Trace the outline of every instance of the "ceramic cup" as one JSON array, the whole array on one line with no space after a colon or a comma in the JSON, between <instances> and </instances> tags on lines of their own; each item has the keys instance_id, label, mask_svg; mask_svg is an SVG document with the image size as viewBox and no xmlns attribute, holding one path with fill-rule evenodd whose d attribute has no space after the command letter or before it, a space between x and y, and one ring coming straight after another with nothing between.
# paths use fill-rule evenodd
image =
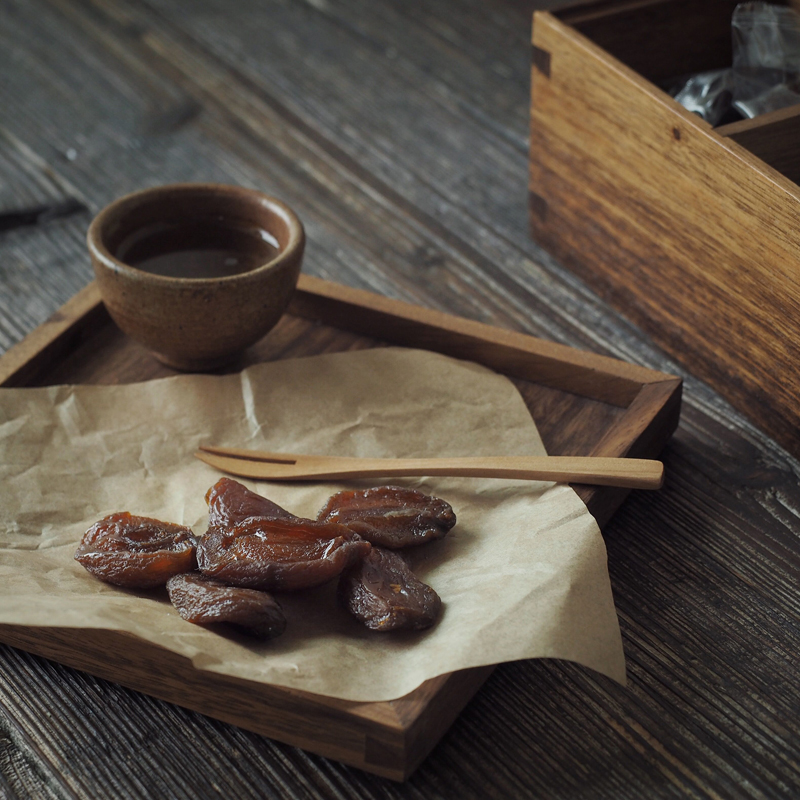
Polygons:
<instances>
[{"instance_id":1,"label":"ceramic cup","mask_svg":"<svg viewBox=\"0 0 800 800\"><path fill-rule=\"evenodd\" d=\"M104 304L113 320L129 336L151 350L164 364L183 371L208 371L222 366L265 335L279 320L290 302L300 272L305 240L303 225L291 209L280 201L256 191L239 187L211 184L176 184L147 189L122 197L102 210L89 226L87 240L94 270Z\"/></svg>"}]
</instances>

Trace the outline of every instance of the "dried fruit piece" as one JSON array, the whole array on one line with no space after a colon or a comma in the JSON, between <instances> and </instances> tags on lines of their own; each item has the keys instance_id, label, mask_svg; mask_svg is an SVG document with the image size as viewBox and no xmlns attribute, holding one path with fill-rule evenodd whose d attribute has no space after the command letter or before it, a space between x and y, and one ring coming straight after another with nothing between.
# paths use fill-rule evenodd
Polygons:
<instances>
[{"instance_id":1,"label":"dried fruit piece","mask_svg":"<svg viewBox=\"0 0 800 800\"><path fill-rule=\"evenodd\" d=\"M197 555L199 568L203 573L237 586L266 589L293 590L318 586L337 576L341 571L370 550L371 545L343 526L333 523L322 523L299 518L283 519L250 518L228 528L211 527L199 542Z\"/></svg>"},{"instance_id":2,"label":"dried fruit piece","mask_svg":"<svg viewBox=\"0 0 800 800\"><path fill-rule=\"evenodd\" d=\"M227 623L251 635L266 639L277 637L285 631L286 619L280 606L272 596L264 592L251 589L229 586L217 580L195 573L172 576L166 584L170 600L184 620L197 624Z\"/></svg>"},{"instance_id":3,"label":"dried fruit piece","mask_svg":"<svg viewBox=\"0 0 800 800\"><path fill-rule=\"evenodd\" d=\"M318 520L343 524L373 544L392 549L415 545L443 537L456 523L456 517L451 506L446 502L413 489L394 486L384 486L356 491L344 491L332 496L318 515Z\"/></svg>"},{"instance_id":4,"label":"dried fruit piece","mask_svg":"<svg viewBox=\"0 0 800 800\"><path fill-rule=\"evenodd\" d=\"M108 516L94 524L84 535L74 557L91 573L105 582L128 588L149 588L164 585L171 576L192 570L195 566L195 537L188 527L144 517L135 516L128 512L120 512Z\"/></svg>"},{"instance_id":5,"label":"dried fruit piece","mask_svg":"<svg viewBox=\"0 0 800 800\"><path fill-rule=\"evenodd\" d=\"M389 631L404 629L420 630L430 627L438 618L441 608L441 600L435 591L416 577L400 554L374 546L372 551L342 574L338 586L338 598L352 614L372 630Z\"/></svg>"},{"instance_id":6,"label":"dried fruit piece","mask_svg":"<svg viewBox=\"0 0 800 800\"><path fill-rule=\"evenodd\" d=\"M250 490L239 482L224 476L214 484L207 492L205 498L209 508L209 519L211 527L225 527L239 523L251 517L286 518L294 518L294 515L268 499Z\"/></svg>"}]
</instances>

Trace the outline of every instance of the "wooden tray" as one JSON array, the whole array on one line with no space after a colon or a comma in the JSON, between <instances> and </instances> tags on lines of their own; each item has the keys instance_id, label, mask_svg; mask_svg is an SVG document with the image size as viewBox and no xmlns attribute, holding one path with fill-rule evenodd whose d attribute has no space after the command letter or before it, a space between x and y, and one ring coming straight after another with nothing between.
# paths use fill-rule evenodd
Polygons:
<instances>
[{"instance_id":1,"label":"wooden tray","mask_svg":"<svg viewBox=\"0 0 800 800\"><path fill-rule=\"evenodd\" d=\"M732 66L731 15L739 0L594 0L553 11L534 13L530 157L530 224L535 239L647 332L672 355L796 455L800 454L800 274L800 105L715 128L679 105L664 89L684 75Z\"/></svg>"},{"instance_id":2,"label":"wooden tray","mask_svg":"<svg viewBox=\"0 0 800 800\"><path fill-rule=\"evenodd\" d=\"M479 362L511 377L519 387L551 454L656 457L678 423L682 382L678 378L526 336L428 310L302 275L293 305L276 329L254 347L236 368L259 361L392 344L424 348ZM82 631L79 638L69 629L0 625L0 641L247 729L396 780L406 779L432 748L491 672L492 667L465 670L430 680L405 697L391 702L359 703L328 698L195 670L188 660L130 635L101 630ZM125 383L173 374L125 336L111 322L92 283L51 318L0 359L0 386L33 386L60 383ZM620 505L628 490L576 486L576 490L602 526Z\"/></svg>"}]
</instances>

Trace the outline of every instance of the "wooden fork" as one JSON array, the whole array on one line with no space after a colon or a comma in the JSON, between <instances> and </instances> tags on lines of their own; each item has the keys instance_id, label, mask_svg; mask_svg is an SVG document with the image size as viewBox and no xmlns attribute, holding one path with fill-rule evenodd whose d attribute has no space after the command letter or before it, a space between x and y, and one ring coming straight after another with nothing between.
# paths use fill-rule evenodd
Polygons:
<instances>
[{"instance_id":1,"label":"wooden fork","mask_svg":"<svg viewBox=\"0 0 800 800\"><path fill-rule=\"evenodd\" d=\"M203 446L194 456L219 470L236 476L275 481L290 480L316 480L377 477L433 476L492 477L497 478L567 482L645 489L659 489L663 484L663 464L655 460L618 458L565 456L456 457L450 458L359 458L252 451L243 449Z\"/></svg>"}]
</instances>

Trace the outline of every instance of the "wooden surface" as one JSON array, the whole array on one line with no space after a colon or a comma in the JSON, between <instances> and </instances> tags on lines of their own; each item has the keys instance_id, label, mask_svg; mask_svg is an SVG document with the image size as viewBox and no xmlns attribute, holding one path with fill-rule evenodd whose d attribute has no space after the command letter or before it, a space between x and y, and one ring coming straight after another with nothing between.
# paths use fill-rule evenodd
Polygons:
<instances>
[{"instance_id":1,"label":"wooden surface","mask_svg":"<svg viewBox=\"0 0 800 800\"><path fill-rule=\"evenodd\" d=\"M762 132L722 136L653 85L654 77L629 69L630 41L610 43L623 62L550 13L540 13L534 22L533 41L538 51L550 54L549 75L533 65L531 115L531 225L536 239L564 261L692 371L709 381L726 397L795 454L800 456L800 373L790 368L800 357L800 187L741 146L755 140L761 153L770 147L767 133L779 130L789 136L782 155L772 146L776 162L793 167L784 152L795 149L797 124L786 114ZM639 49L655 52L667 32L651 27L650 10L685 10L684 0L662 0L625 10L628 27L635 23L653 46ZM712 17L726 10L717 1L695 4L696 15ZM674 61L673 74L681 73L681 61Z\"/></svg>"},{"instance_id":2,"label":"wooden surface","mask_svg":"<svg viewBox=\"0 0 800 800\"><path fill-rule=\"evenodd\" d=\"M305 270L312 274L686 377L681 425L665 453L668 485L659 493L633 492L604 530L629 672L626 688L567 664L541 661L498 667L408 783L396 784L7 647L0 650L0 796L13 798L492 798L793 797L800 789L797 761L800 703L796 674L800 611L796 577L800 568L798 463L703 383L683 369L529 238L526 203L531 3L430 0L424 4L375 2L212 3L29 0L5 5L1 32L3 118L0 124L0 201L5 210L77 193L94 211L123 192L169 180L224 180L274 191L299 210L310 236ZM0 240L0 348L9 348L91 280L83 239L89 214L4 234ZM543 400L540 411L563 423L551 446L570 434L570 408ZM92 362L64 365L64 374L92 375ZM94 343L98 360L117 348L114 339ZM598 429L612 410L597 409Z\"/></svg>"},{"instance_id":3,"label":"wooden surface","mask_svg":"<svg viewBox=\"0 0 800 800\"><path fill-rule=\"evenodd\" d=\"M291 311L272 332L248 351L229 371L248 363L406 342L444 353L459 348L484 364L506 365L518 376L516 383L550 453L572 462L575 455L597 454L599 462L612 462L618 475L637 464L656 465L661 479L661 462L619 457L631 455L658 456L678 424L682 386L677 377L434 311L308 276L301 276ZM398 700L366 703L345 702L249 681L224 678L195 668L190 661L143 640L111 631L61 628L29 628L0 624L0 641L274 739L399 782L411 775L492 671L488 666L433 678ZM45 323L0 358L0 383L7 386L144 381L165 373L166 367L117 329L102 307L97 286L92 283L55 313L57 325ZM624 500L628 492L591 482L574 487L601 525L606 523ZM563 414L542 413L542 405L568 408L571 417L567 435L561 433ZM373 333L380 328L381 339L356 335L368 324ZM19 350L27 359L20 365ZM424 474L438 474L428 467Z\"/></svg>"},{"instance_id":4,"label":"wooden surface","mask_svg":"<svg viewBox=\"0 0 800 800\"><path fill-rule=\"evenodd\" d=\"M690 74L730 66L732 59L731 15L738 0L638 0L634 3L627 0L589 0L566 7L559 15L562 20L631 68L657 84Z\"/></svg>"},{"instance_id":5,"label":"wooden surface","mask_svg":"<svg viewBox=\"0 0 800 800\"><path fill-rule=\"evenodd\" d=\"M800 154L796 145L800 136L800 105L795 105L758 116L752 119L746 119L715 128L718 134L729 137L738 143L793 182L800 183Z\"/></svg>"}]
</instances>

